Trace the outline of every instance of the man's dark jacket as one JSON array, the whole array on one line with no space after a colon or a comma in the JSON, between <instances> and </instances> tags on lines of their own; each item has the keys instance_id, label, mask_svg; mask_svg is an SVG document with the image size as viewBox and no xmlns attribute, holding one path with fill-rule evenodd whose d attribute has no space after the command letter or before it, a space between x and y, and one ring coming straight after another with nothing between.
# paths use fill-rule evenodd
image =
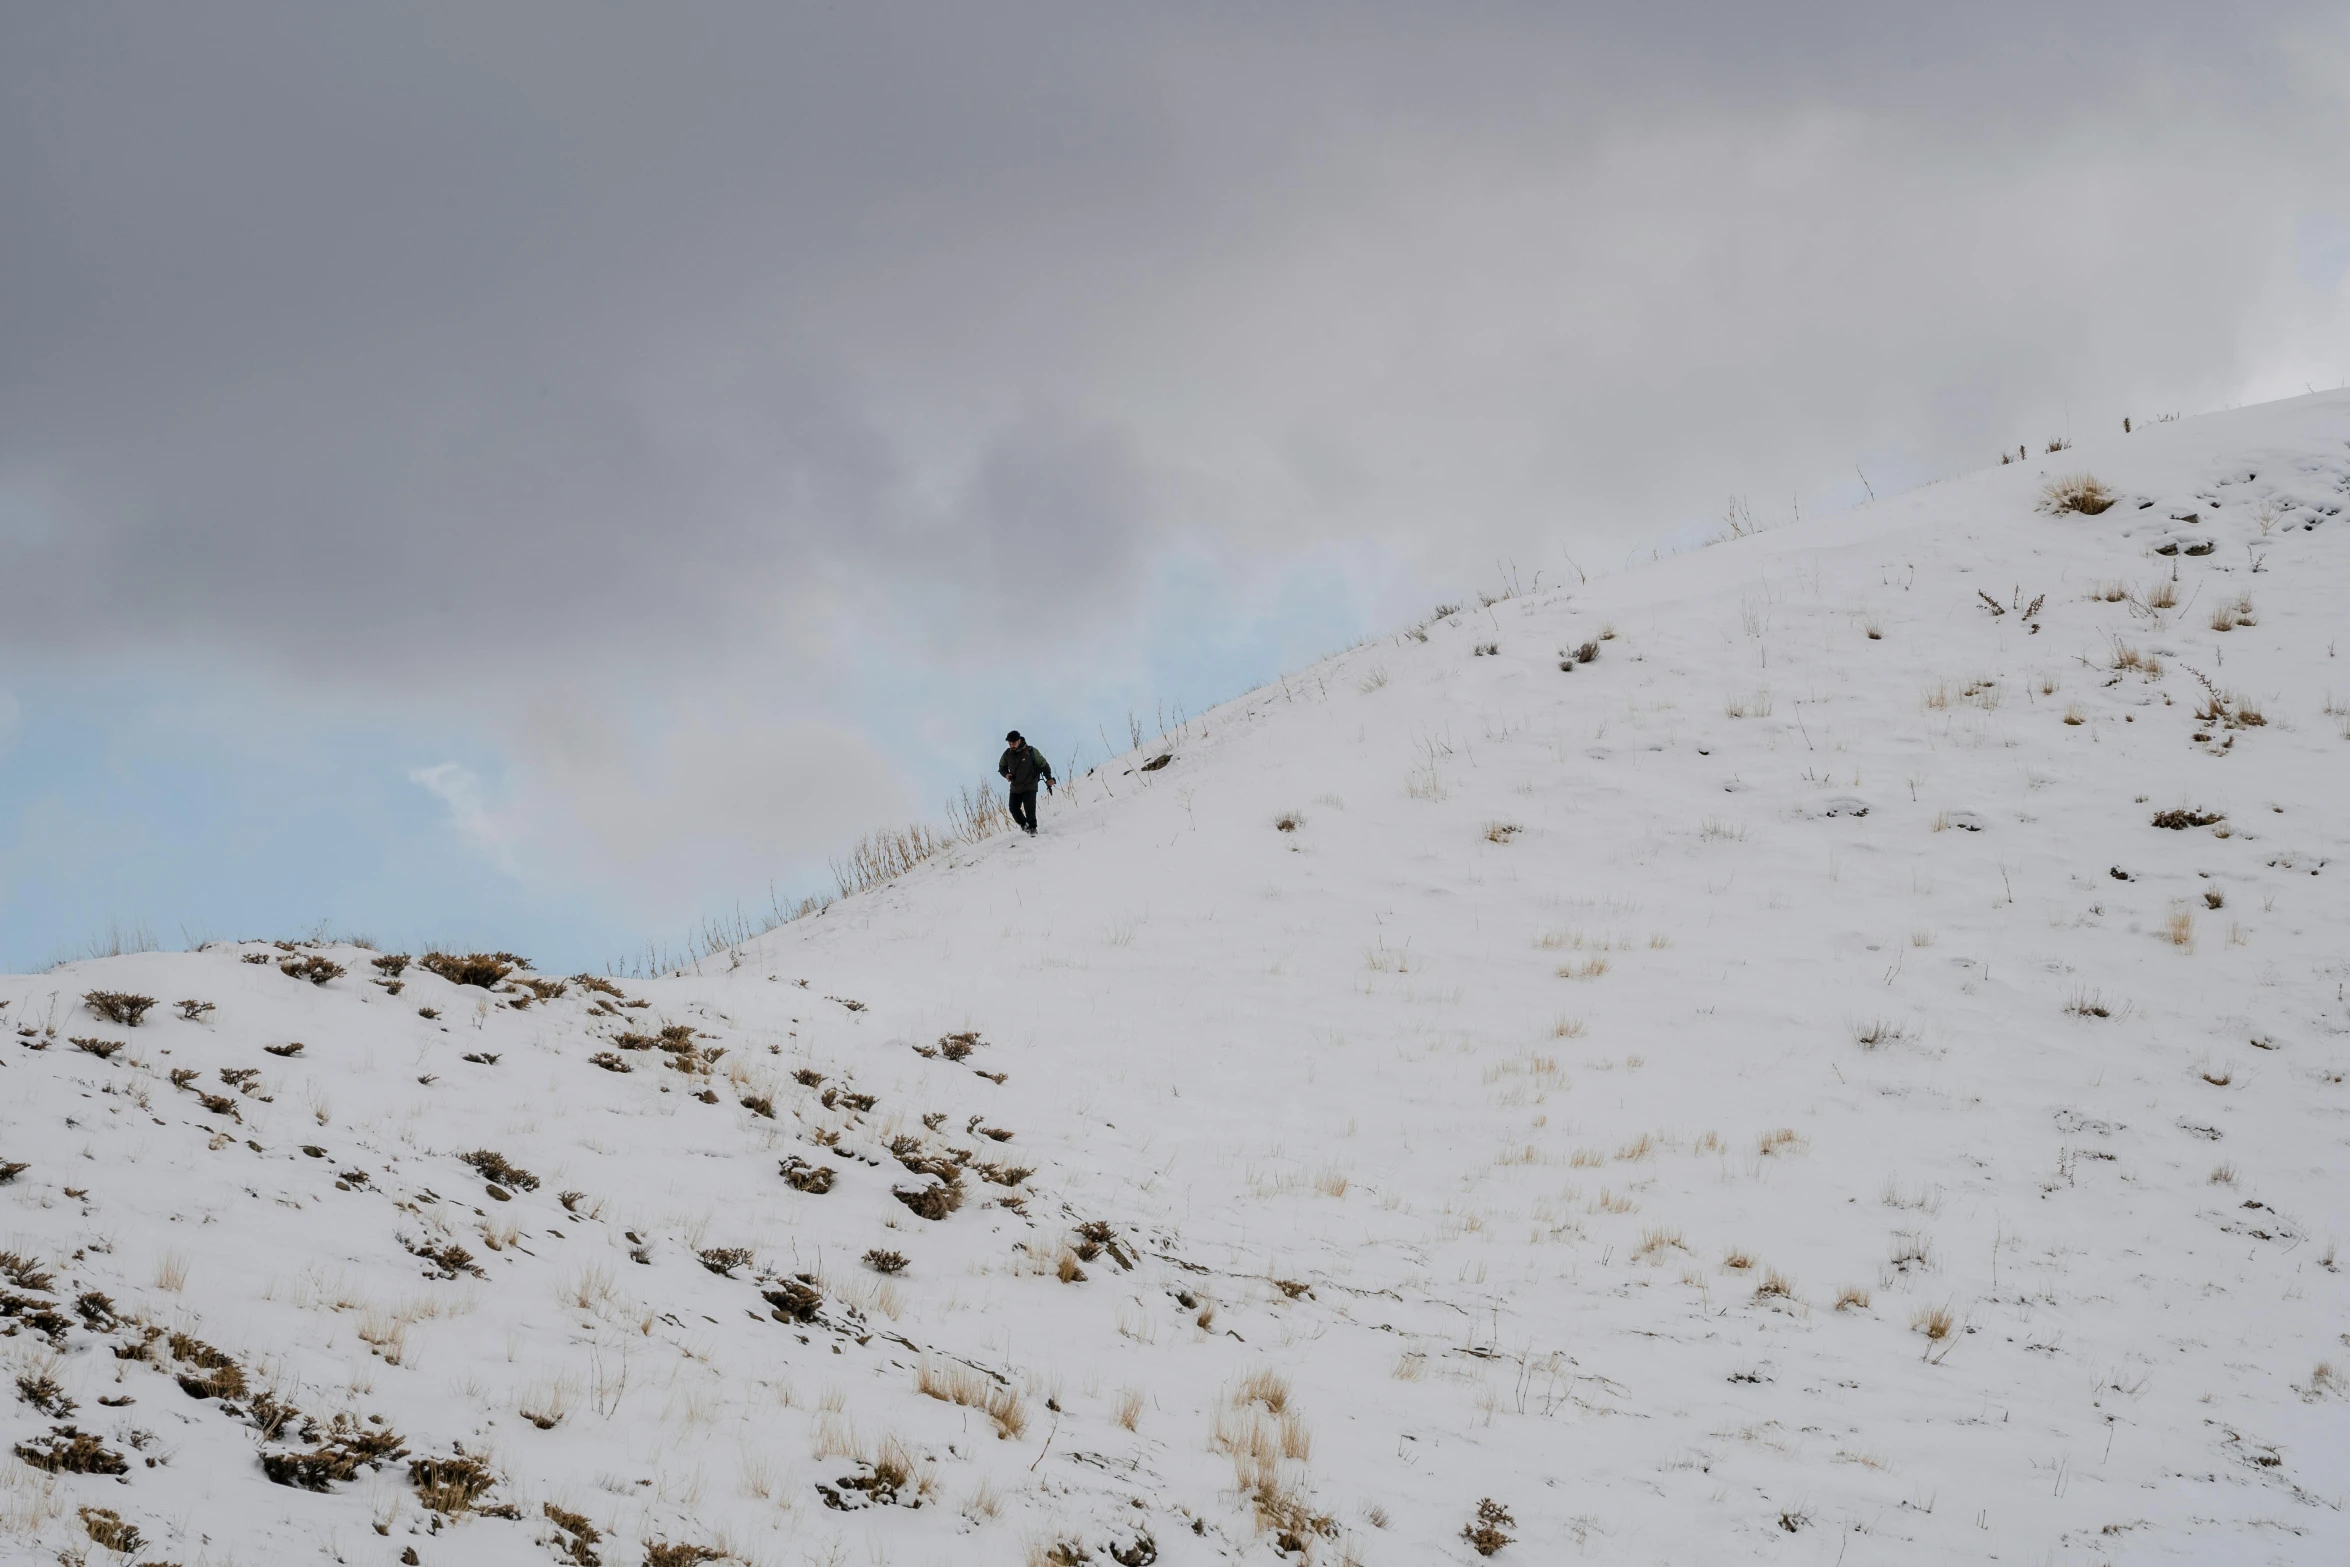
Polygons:
<instances>
[{"instance_id":1,"label":"man's dark jacket","mask_svg":"<svg viewBox=\"0 0 2350 1567\"><path fill-rule=\"evenodd\" d=\"M1012 793L1035 793L1040 778L1048 782L1053 781L1054 776L1045 755L1030 743L1005 749L999 763L999 775L1005 779Z\"/></svg>"}]
</instances>

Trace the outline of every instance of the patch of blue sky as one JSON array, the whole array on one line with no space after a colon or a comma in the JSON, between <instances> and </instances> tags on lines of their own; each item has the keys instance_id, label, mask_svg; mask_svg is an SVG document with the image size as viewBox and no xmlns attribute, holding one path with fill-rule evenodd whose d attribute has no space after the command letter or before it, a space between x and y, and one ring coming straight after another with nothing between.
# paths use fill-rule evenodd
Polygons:
<instances>
[{"instance_id":1,"label":"patch of blue sky","mask_svg":"<svg viewBox=\"0 0 2350 1567\"><path fill-rule=\"evenodd\" d=\"M421 762L461 755L492 775L501 764L471 736L412 721L388 721L275 682L185 666L177 672L14 672L9 693L16 719L0 737L0 960L17 972L78 955L115 931L148 932L166 948L219 939L288 938L319 931L367 935L393 945L520 942L546 966L585 965L636 939L625 915L504 874L453 828L447 805L408 777Z\"/></svg>"}]
</instances>

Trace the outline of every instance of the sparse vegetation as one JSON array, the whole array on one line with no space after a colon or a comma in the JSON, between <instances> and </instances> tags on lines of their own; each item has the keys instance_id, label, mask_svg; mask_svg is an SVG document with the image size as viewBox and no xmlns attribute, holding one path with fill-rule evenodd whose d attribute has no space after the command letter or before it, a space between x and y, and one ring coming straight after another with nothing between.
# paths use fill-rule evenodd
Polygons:
<instances>
[{"instance_id":1,"label":"sparse vegetation","mask_svg":"<svg viewBox=\"0 0 2350 1567\"><path fill-rule=\"evenodd\" d=\"M130 993L94 990L84 994L83 1003L92 1013L106 1020L128 1028L137 1027L146 1014L156 1003L154 998Z\"/></svg>"},{"instance_id":2,"label":"sparse vegetation","mask_svg":"<svg viewBox=\"0 0 2350 1567\"><path fill-rule=\"evenodd\" d=\"M2209 623L2212 630L2224 633L2235 629L2254 626L2258 623L2254 603L2250 594L2246 593L2216 605L2211 612Z\"/></svg>"},{"instance_id":3,"label":"sparse vegetation","mask_svg":"<svg viewBox=\"0 0 2350 1567\"><path fill-rule=\"evenodd\" d=\"M820 1195L830 1192L838 1172L831 1166L814 1166L795 1156L782 1161L780 1172L785 1181L797 1191L814 1195Z\"/></svg>"},{"instance_id":4,"label":"sparse vegetation","mask_svg":"<svg viewBox=\"0 0 2350 1567\"><path fill-rule=\"evenodd\" d=\"M2053 477L2041 489L2038 510L2053 515L2076 514L2099 515L2113 506L2117 496L2105 485L2087 472ZM2061 445L2052 442L2049 451L2062 450Z\"/></svg>"},{"instance_id":5,"label":"sparse vegetation","mask_svg":"<svg viewBox=\"0 0 2350 1567\"><path fill-rule=\"evenodd\" d=\"M474 1169L484 1180L509 1189L535 1191L540 1183L536 1175L513 1164L498 1152L488 1149L480 1149L459 1156L461 1162Z\"/></svg>"},{"instance_id":6,"label":"sparse vegetation","mask_svg":"<svg viewBox=\"0 0 2350 1567\"><path fill-rule=\"evenodd\" d=\"M281 959L278 965L280 972L287 976L322 986L346 973L343 966L318 954L302 954Z\"/></svg>"},{"instance_id":7,"label":"sparse vegetation","mask_svg":"<svg viewBox=\"0 0 2350 1567\"><path fill-rule=\"evenodd\" d=\"M1516 1527L1516 1522L1507 1508L1489 1497L1478 1502L1475 1517L1462 1531L1462 1537L1480 1557L1491 1557L1513 1542L1514 1537L1505 1531Z\"/></svg>"},{"instance_id":8,"label":"sparse vegetation","mask_svg":"<svg viewBox=\"0 0 2350 1567\"><path fill-rule=\"evenodd\" d=\"M118 1475L127 1473L129 1466L123 1455L106 1448L98 1438L69 1425L58 1425L46 1434L15 1445L13 1451L15 1456L35 1468L51 1473Z\"/></svg>"},{"instance_id":9,"label":"sparse vegetation","mask_svg":"<svg viewBox=\"0 0 2350 1567\"><path fill-rule=\"evenodd\" d=\"M262 1452L261 1461L265 1475L275 1484L316 1491L328 1491L334 1483L355 1479L361 1468L378 1468L407 1454L404 1438L379 1419L363 1422L345 1412L335 1416L330 1430L313 1439L317 1443L307 1452Z\"/></svg>"},{"instance_id":10,"label":"sparse vegetation","mask_svg":"<svg viewBox=\"0 0 2350 1567\"><path fill-rule=\"evenodd\" d=\"M139 1531L111 1509L87 1506L79 1509L79 1515L89 1539L103 1548L128 1555L138 1552L145 1543Z\"/></svg>"},{"instance_id":11,"label":"sparse vegetation","mask_svg":"<svg viewBox=\"0 0 2350 1567\"><path fill-rule=\"evenodd\" d=\"M446 1516L460 1516L474 1511L482 1498L499 1483L496 1475L481 1458L468 1454L460 1446L449 1456L412 1459L407 1474L421 1504L430 1512Z\"/></svg>"},{"instance_id":12,"label":"sparse vegetation","mask_svg":"<svg viewBox=\"0 0 2350 1567\"><path fill-rule=\"evenodd\" d=\"M542 1505L542 1513L558 1533L551 1543L565 1561L576 1567L602 1567L601 1558L593 1548L603 1539L601 1531L583 1515L547 1502Z\"/></svg>"},{"instance_id":13,"label":"sparse vegetation","mask_svg":"<svg viewBox=\"0 0 2350 1567\"><path fill-rule=\"evenodd\" d=\"M1014 1389L978 1370L960 1362L926 1356L917 1372L917 1390L926 1396L985 1414L992 1422L1000 1440L1018 1440L1026 1433L1028 1418L1025 1403Z\"/></svg>"},{"instance_id":14,"label":"sparse vegetation","mask_svg":"<svg viewBox=\"0 0 2350 1567\"><path fill-rule=\"evenodd\" d=\"M867 1267L878 1273L889 1275L901 1274L908 1268L909 1261L901 1252L876 1248L867 1250L862 1260Z\"/></svg>"},{"instance_id":15,"label":"sparse vegetation","mask_svg":"<svg viewBox=\"0 0 2350 1567\"><path fill-rule=\"evenodd\" d=\"M2084 1017L2107 1018L2112 1015L2110 1009L2104 1004L2100 993L2076 989L2068 999L2063 1009L2069 1014Z\"/></svg>"},{"instance_id":16,"label":"sparse vegetation","mask_svg":"<svg viewBox=\"0 0 2350 1567\"><path fill-rule=\"evenodd\" d=\"M453 984L488 989L495 987L517 969L529 967L527 961L508 952L457 954L434 951L425 954L418 962L420 966Z\"/></svg>"}]
</instances>

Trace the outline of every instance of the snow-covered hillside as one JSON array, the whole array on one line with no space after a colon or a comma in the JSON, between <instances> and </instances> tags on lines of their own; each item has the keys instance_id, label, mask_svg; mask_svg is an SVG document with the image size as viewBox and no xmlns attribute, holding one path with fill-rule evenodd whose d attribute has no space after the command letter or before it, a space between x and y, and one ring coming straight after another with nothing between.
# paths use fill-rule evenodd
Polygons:
<instances>
[{"instance_id":1,"label":"snow-covered hillside","mask_svg":"<svg viewBox=\"0 0 2350 1567\"><path fill-rule=\"evenodd\" d=\"M2330 394L2118 436L1572 589L1463 610L1291 676L1064 790L1038 839L990 838L677 977L612 986L491 965L451 977L354 947L249 945L87 962L0 982L8 1369L5 1529L9 1557L225 1563L933 1563L1475 1560L1479 1503L1499 1562L2350 1560L2350 1298L2336 1253L2350 1140L2350 670L2350 396ZM2035 509L2048 480L2089 472L2119 498L2097 516ZM155 998L137 1027L94 1014L89 991Z\"/></svg>"}]
</instances>

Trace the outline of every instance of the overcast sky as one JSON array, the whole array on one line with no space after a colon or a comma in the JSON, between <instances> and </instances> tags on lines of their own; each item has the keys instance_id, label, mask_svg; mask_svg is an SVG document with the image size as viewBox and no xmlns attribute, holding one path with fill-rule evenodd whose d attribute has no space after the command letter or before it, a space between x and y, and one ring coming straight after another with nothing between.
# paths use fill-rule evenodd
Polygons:
<instances>
[{"instance_id":1,"label":"overcast sky","mask_svg":"<svg viewBox=\"0 0 2350 1567\"><path fill-rule=\"evenodd\" d=\"M1770 519L1980 465L2016 442L2341 383L2350 368L2350 25L2341 6L1229 4L146 4L0 2L0 940L0 961L41 962L117 920L177 939L286 932L322 919L389 938L491 940L578 966L680 930L696 914L815 885L828 851L986 775L1007 724L1037 732L1060 761L1162 701L1203 705L1516 566L1523 579L1693 536L1736 495Z\"/></svg>"}]
</instances>

